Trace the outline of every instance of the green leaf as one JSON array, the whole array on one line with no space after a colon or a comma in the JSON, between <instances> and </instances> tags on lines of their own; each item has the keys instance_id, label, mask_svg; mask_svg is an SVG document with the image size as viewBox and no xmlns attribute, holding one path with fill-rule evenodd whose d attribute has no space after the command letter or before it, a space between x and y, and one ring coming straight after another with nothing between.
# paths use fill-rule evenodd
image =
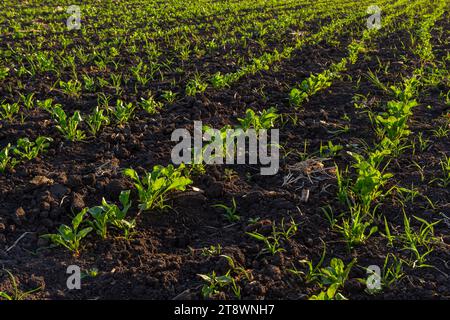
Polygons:
<instances>
[{"instance_id":1,"label":"green leaf","mask_svg":"<svg viewBox=\"0 0 450 320\"><path fill-rule=\"evenodd\" d=\"M99 217L104 211L104 208L100 206L95 207L91 208L87 211L95 218Z\"/></svg>"},{"instance_id":2,"label":"green leaf","mask_svg":"<svg viewBox=\"0 0 450 320\"><path fill-rule=\"evenodd\" d=\"M186 186L192 183L193 182L191 179L183 177L179 177L181 178L177 178L167 189L167 191L175 189L176 190L184 191Z\"/></svg>"},{"instance_id":3,"label":"green leaf","mask_svg":"<svg viewBox=\"0 0 450 320\"><path fill-rule=\"evenodd\" d=\"M137 182L139 181L139 177L137 173L134 169L128 168L123 171L123 174L128 177Z\"/></svg>"},{"instance_id":4,"label":"green leaf","mask_svg":"<svg viewBox=\"0 0 450 320\"><path fill-rule=\"evenodd\" d=\"M84 217L88 209L89 208L86 208L84 209L74 217L72 221L72 225L75 231L78 228Z\"/></svg>"},{"instance_id":5,"label":"green leaf","mask_svg":"<svg viewBox=\"0 0 450 320\"><path fill-rule=\"evenodd\" d=\"M80 231L79 231L78 235L78 239L81 239L88 235L93 229L94 228L88 227L86 228L85 228Z\"/></svg>"},{"instance_id":6,"label":"green leaf","mask_svg":"<svg viewBox=\"0 0 450 320\"><path fill-rule=\"evenodd\" d=\"M254 232L256 233L247 232L247 234L256 239L261 241L265 241L266 239L266 237L259 233Z\"/></svg>"},{"instance_id":7,"label":"green leaf","mask_svg":"<svg viewBox=\"0 0 450 320\"><path fill-rule=\"evenodd\" d=\"M64 240L69 241L73 239L74 237L74 235L72 229L66 225L62 224L58 229L58 232L59 234Z\"/></svg>"},{"instance_id":8,"label":"green leaf","mask_svg":"<svg viewBox=\"0 0 450 320\"><path fill-rule=\"evenodd\" d=\"M128 205L129 205L129 200L131 191L130 190L126 190L121 192L119 198L120 203L122 204L124 208Z\"/></svg>"}]
</instances>

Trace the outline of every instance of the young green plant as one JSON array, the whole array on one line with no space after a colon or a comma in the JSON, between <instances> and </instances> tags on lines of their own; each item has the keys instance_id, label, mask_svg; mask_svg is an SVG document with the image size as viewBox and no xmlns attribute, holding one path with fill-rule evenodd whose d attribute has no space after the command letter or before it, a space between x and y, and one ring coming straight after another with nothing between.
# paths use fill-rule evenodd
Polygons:
<instances>
[{"instance_id":1,"label":"young green plant","mask_svg":"<svg viewBox=\"0 0 450 320\"><path fill-rule=\"evenodd\" d=\"M166 203L169 193L176 190L180 191L184 191L188 185L192 184L192 180L185 176L185 167L183 163L176 169L172 164L165 167L158 165L153 167L153 171L149 172L141 179L134 169L128 169L124 170L124 175L132 179L137 190L140 202L139 206L140 212L155 209L164 209L169 207Z\"/></svg>"},{"instance_id":2,"label":"young green plant","mask_svg":"<svg viewBox=\"0 0 450 320\"><path fill-rule=\"evenodd\" d=\"M80 229L80 227L88 210L87 207L80 212L72 219L71 226L63 225L59 226L57 234L46 234L41 237L46 238L53 242L55 245L62 246L73 252L74 256L79 256L80 252L80 248L81 240L87 236L92 230L92 227L88 227Z\"/></svg>"}]
</instances>

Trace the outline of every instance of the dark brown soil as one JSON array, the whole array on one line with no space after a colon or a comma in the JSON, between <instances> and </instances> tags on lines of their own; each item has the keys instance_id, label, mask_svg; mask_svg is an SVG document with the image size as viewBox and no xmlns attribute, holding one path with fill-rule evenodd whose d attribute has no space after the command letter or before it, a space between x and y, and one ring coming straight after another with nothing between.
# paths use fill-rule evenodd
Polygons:
<instances>
[{"instance_id":1,"label":"dark brown soil","mask_svg":"<svg viewBox=\"0 0 450 320\"><path fill-rule=\"evenodd\" d=\"M372 145L376 138L367 114L355 109L353 98L358 94L371 97L374 110L380 110L390 96L376 88L365 76L368 70L376 70L378 66L377 55L383 63L390 62L389 72L380 76L383 83L401 82L401 75L409 75L419 60L398 45L406 36L398 32L376 42L366 58L362 58L327 90L315 96L296 113L287 101L290 88L313 72L320 72L347 55L346 48L349 42L344 36L339 46L324 42L293 53L292 58L273 65L271 69L242 79L230 88L219 91L211 89L195 97L185 97L153 117L141 112L124 127L107 126L98 138L72 144L61 137L46 113L38 110L28 112L24 123L0 123L0 146L15 142L20 137L52 136L55 140L45 155L0 176L0 265L15 274L23 291L43 286L41 290L28 298L37 299L200 299L202 282L197 274L226 273L228 266L226 260L219 256L203 256L201 248L221 244L222 251L251 272L254 281L241 281L243 299L304 299L320 291L317 285L305 283L288 271L294 267L303 270L300 260L309 259L317 262L323 249L323 242L327 244L326 266L333 256L348 262L358 258L343 292L349 299L450 299L449 268L450 227L443 221L436 226L435 234L442 239L428 258L433 268L413 269L405 267L406 276L398 283L376 295L366 294L364 286L356 279L367 277L363 267L382 264L387 253L393 252L407 260L409 252L388 248L386 239L377 232L366 244L349 251L341 236L331 230L321 208L331 204L337 212L341 209L336 200L336 180L333 169L335 162L342 168L349 164L350 158L344 151L358 151L363 140ZM141 173L151 169L154 164L170 164L171 134L175 128L191 128L195 119L216 128L229 124L236 124L247 108L261 110L275 105L281 114L299 116L297 125L288 120L281 129L280 143L290 150L303 150L306 139L309 153L318 152L321 144L331 140L346 147L334 158L322 162L330 169L301 180L288 187L283 187L283 177L289 173L288 167L301 159L294 153L282 156L280 172L274 176L260 176L258 166L207 166L207 173L194 179L194 184L201 192L190 191L173 195L171 202L173 208L164 212L150 212L139 216L137 234L130 242L112 236L104 242L91 233L85 240L81 256L75 257L61 248L53 248L39 235L54 232L61 223L69 223L73 210L98 205L103 197L115 202L121 190L132 189L131 182L120 173L123 168L133 167ZM442 219L439 212L449 216L449 190L430 182L438 175L441 155L450 151L449 139L435 137L431 132L449 111L438 89L424 91L411 120L412 142L419 131L432 143L426 151L412 154L409 150L391 163L388 171L394 173L393 184L410 188L412 184L435 204L434 210L422 196L404 206L393 197L384 200L379 209L397 231L403 227L402 207L409 214L425 218L430 221ZM281 244L286 251L273 256L258 254L263 246L247 235L246 231L270 232L271 225L292 218L299 224L299 230L295 236ZM73 263L85 271L94 268L100 270L97 277L83 279L82 290L68 290L66 268ZM63 104L68 112L79 110L89 112L96 103L95 95L86 94L79 100L68 99L62 94L51 92L56 101ZM235 197L242 221L230 224L212 204L229 203ZM30 87L44 97L52 80L42 81L30 80ZM5 273L0 278L0 291L12 289ZM53 180L48 184L36 185L31 182L38 175ZM423 181L412 160L426 167ZM307 203L301 202L301 192L307 188L311 194ZM131 89L121 99L128 101L137 101ZM236 173L232 178L225 175L225 168L233 168ZM347 124L351 130L338 134L334 131ZM437 46L436 52L442 56L448 48ZM407 55L410 62L407 66L400 59L400 55ZM165 88L165 83L157 83L153 89ZM218 298L233 298L231 291ZM252 225L248 221L259 217L259 222ZM440 25L448 29L448 20ZM133 191L133 203L138 203ZM383 231L383 220L378 227Z\"/></svg>"}]
</instances>

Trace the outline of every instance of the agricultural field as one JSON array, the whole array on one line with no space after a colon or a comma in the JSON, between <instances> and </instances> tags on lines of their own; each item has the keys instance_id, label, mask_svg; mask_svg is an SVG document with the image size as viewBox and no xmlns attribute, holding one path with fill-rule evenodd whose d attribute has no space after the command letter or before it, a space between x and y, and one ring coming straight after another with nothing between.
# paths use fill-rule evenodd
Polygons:
<instances>
[{"instance_id":1,"label":"agricultural field","mask_svg":"<svg viewBox=\"0 0 450 320\"><path fill-rule=\"evenodd\" d=\"M51 299L299 300L450 299L450 65L449 6L447 0L121 0L2 0L0 10L0 300ZM244 151L244 163L207 162L204 150L215 147L214 160L239 150L234 141L221 142L229 130L238 135L254 131L259 141L259 161L251 161L251 149ZM181 131L203 146L184 150L182 161L175 161ZM261 139L271 137L265 148L270 158L261 156Z\"/></svg>"}]
</instances>

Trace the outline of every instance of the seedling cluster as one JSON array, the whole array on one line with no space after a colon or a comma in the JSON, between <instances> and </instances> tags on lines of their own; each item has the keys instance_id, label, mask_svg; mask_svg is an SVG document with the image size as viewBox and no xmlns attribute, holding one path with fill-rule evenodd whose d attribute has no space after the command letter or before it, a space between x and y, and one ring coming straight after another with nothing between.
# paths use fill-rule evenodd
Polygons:
<instances>
[{"instance_id":1,"label":"seedling cluster","mask_svg":"<svg viewBox=\"0 0 450 320\"><path fill-rule=\"evenodd\" d=\"M59 266L75 261L87 266L94 258L103 262L84 273L82 278L96 283L99 296L137 298L186 297L202 299L279 299L344 300L371 294L374 298L405 297L411 291L421 298L449 298L444 289L448 278L448 207L450 176L450 120L448 2L419 0L302 1L293 0L191 1L169 0L82 1L80 25L71 29L67 8L56 0L4 1L0 5L0 37L0 247L5 247L12 261L24 261L23 265L4 266L11 271L0 272L0 299L21 300L43 293L43 297L54 296L58 285L46 278L47 287L29 291L19 284L27 265L37 266L36 275L48 269L47 261ZM240 149L239 138L252 131L267 136L276 129L279 134L279 171L269 176L260 173L255 163L206 162L209 151L214 160L241 153L251 159L250 151ZM201 132L201 147L187 150L193 161L174 162L171 136L178 128L190 132ZM380 28L369 28L367 8L377 6L381 11ZM70 258L57 252L62 248L73 254ZM94 291L86 290L78 294L86 299ZM355 292L355 280L365 288ZM110 285L113 273L117 286ZM138 279L145 289L135 286Z\"/></svg>"}]
</instances>

